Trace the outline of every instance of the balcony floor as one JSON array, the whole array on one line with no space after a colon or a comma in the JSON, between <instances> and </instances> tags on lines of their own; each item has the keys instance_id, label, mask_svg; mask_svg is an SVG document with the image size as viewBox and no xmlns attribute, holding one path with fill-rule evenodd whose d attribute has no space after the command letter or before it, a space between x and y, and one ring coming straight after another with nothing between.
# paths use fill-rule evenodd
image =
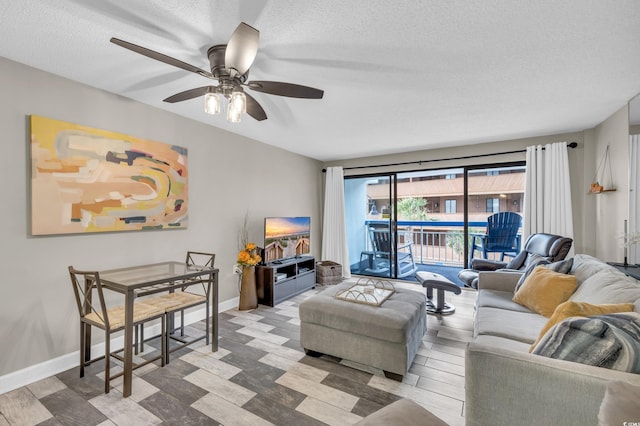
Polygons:
<instances>
[{"instance_id":1,"label":"balcony floor","mask_svg":"<svg viewBox=\"0 0 640 426\"><path fill-rule=\"evenodd\" d=\"M458 272L463 269L462 267L437 265L433 264L416 264L418 271L426 271L442 275L447 278L460 287L464 287L464 285L457 277ZM365 271L366 267L363 262L360 266L358 263L351 265L351 270L352 274L381 277L385 276L388 277L388 271L382 274L372 274ZM403 278L398 278L399 280L416 282L414 274L411 274Z\"/></svg>"}]
</instances>

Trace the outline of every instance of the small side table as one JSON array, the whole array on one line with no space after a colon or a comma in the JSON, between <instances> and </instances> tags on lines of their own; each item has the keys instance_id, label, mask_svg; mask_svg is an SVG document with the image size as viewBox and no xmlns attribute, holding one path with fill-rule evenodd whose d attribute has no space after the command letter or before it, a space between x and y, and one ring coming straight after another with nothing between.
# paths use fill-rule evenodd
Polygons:
<instances>
[{"instance_id":1,"label":"small side table","mask_svg":"<svg viewBox=\"0 0 640 426\"><path fill-rule=\"evenodd\" d=\"M636 265L630 264L624 265L623 263L607 262L607 263L626 275L635 278L636 280L640 280L640 265Z\"/></svg>"}]
</instances>

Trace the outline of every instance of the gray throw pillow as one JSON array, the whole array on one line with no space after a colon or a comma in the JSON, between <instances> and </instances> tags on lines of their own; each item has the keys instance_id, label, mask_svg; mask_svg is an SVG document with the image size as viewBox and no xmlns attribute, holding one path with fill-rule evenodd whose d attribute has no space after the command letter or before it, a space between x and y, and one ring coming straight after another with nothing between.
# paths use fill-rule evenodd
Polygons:
<instances>
[{"instance_id":1,"label":"gray throw pillow","mask_svg":"<svg viewBox=\"0 0 640 426\"><path fill-rule=\"evenodd\" d=\"M530 274L537 266L544 265L548 269L552 270L555 272L566 274L570 272L573 264L573 258L563 260L551 263L544 258L540 257L532 262L527 268L524 273L520 278L514 290L514 295L522 285L526 279Z\"/></svg>"},{"instance_id":2,"label":"gray throw pillow","mask_svg":"<svg viewBox=\"0 0 640 426\"><path fill-rule=\"evenodd\" d=\"M530 264L526 267L525 271L519 279L514 290L514 295L516 291L517 292L527 278L536 267L542 265L546 265L550 263L548 260L542 257L538 257L533 259Z\"/></svg>"},{"instance_id":3,"label":"gray throw pillow","mask_svg":"<svg viewBox=\"0 0 640 426\"><path fill-rule=\"evenodd\" d=\"M553 270L553 271L565 274L569 273L573 265L573 258L563 260L559 261L546 265L546 268Z\"/></svg>"}]
</instances>

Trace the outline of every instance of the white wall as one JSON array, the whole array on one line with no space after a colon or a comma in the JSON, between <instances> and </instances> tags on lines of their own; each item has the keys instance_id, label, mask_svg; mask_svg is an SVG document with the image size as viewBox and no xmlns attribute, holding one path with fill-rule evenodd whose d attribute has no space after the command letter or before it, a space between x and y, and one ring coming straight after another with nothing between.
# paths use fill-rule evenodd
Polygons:
<instances>
[{"instance_id":1,"label":"white wall","mask_svg":"<svg viewBox=\"0 0 640 426\"><path fill-rule=\"evenodd\" d=\"M592 135L595 149L593 165L590 178L592 179L608 145L611 164L612 181L616 191L593 195L595 206L595 216L591 223L596 235L596 256L604 260L622 262L623 256L622 236L624 227L624 220L628 219L629 205L629 125L628 106L626 105L613 114L605 121L592 130ZM609 180L607 176L605 186Z\"/></svg>"},{"instance_id":2,"label":"white wall","mask_svg":"<svg viewBox=\"0 0 640 426\"><path fill-rule=\"evenodd\" d=\"M166 260L182 260L189 249L216 253L216 264L220 269L220 301L231 301L238 296L237 280L232 271L237 253L237 234L248 210L250 216L249 237L261 245L263 236L263 217L280 215L312 216L312 254L320 254L321 200L321 184L323 176L319 162L102 91L0 58L0 112L1 146L0 225L2 240L0 251L0 342L0 377L78 350L79 340L78 316L67 271L68 264L85 269L119 267ZM36 237L29 236L29 148L28 117L33 114L132 135L188 148L189 186L189 229L101 234Z\"/></svg>"}]
</instances>

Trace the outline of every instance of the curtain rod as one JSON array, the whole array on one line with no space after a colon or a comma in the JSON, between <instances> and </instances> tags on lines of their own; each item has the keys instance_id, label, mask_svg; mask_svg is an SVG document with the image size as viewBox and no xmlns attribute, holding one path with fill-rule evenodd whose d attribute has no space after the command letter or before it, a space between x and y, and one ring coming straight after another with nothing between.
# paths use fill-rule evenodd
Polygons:
<instances>
[{"instance_id":1,"label":"curtain rod","mask_svg":"<svg viewBox=\"0 0 640 426\"><path fill-rule=\"evenodd\" d=\"M350 170L370 168L385 167L406 165L419 164L444 161L479 158L491 156L512 154L519 153L526 153L526 149L522 149L520 150L508 151L504 152L484 154L480 154L456 157L448 158L435 159L412 161L408 162L390 163L386 164L362 166L344 167L343 170ZM566 145L569 148L575 148L578 146L577 142L572 142ZM322 169L323 174L327 169ZM545 150L544 146L542 149Z\"/></svg>"}]
</instances>

